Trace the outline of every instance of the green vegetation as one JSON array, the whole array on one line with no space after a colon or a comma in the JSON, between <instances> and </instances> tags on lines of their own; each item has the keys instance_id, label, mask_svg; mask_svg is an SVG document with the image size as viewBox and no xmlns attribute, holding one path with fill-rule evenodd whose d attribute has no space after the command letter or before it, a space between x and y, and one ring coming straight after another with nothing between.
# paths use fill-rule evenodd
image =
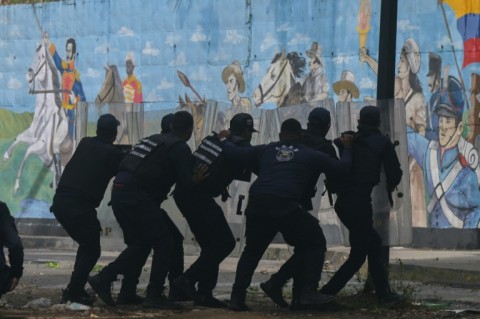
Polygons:
<instances>
[{"instance_id":1,"label":"green vegetation","mask_svg":"<svg viewBox=\"0 0 480 319\"><path fill-rule=\"evenodd\" d=\"M61 266L60 262L52 261L48 261L44 263L45 267L53 269L59 269Z\"/></svg>"}]
</instances>

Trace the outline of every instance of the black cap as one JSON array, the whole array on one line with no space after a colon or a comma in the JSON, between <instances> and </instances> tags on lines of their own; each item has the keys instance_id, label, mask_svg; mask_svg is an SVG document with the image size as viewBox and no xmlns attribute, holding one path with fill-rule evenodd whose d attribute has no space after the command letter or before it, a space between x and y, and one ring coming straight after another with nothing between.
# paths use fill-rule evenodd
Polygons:
<instances>
[{"instance_id":1,"label":"black cap","mask_svg":"<svg viewBox=\"0 0 480 319\"><path fill-rule=\"evenodd\" d=\"M254 129L254 123L253 118L250 114L244 113L239 113L235 115L234 115L230 121L230 131L234 133L240 133L244 131L244 129L248 128L251 132L258 132L258 131Z\"/></svg>"},{"instance_id":2,"label":"black cap","mask_svg":"<svg viewBox=\"0 0 480 319\"><path fill-rule=\"evenodd\" d=\"M97 125L97 130L102 131L114 131L120 124L120 122L111 114L107 113L102 115L98 118Z\"/></svg>"},{"instance_id":3,"label":"black cap","mask_svg":"<svg viewBox=\"0 0 480 319\"><path fill-rule=\"evenodd\" d=\"M317 127L328 127L331 123L331 119L330 112L327 110L321 107L316 107L309 113L308 120L309 123Z\"/></svg>"},{"instance_id":4,"label":"black cap","mask_svg":"<svg viewBox=\"0 0 480 319\"><path fill-rule=\"evenodd\" d=\"M173 113L169 113L162 118L161 123L161 133L168 133L171 131L171 127L170 126L173 120L174 116L174 114Z\"/></svg>"},{"instance_id":5,"label":"black cap","mask_svg":"<svg viewBox=\"0 0 480 319\"><path fill-rule=\"evenodd\" d=\"M374 106L364 106L360 111L359 125L360 124L361 124L373 127L379 127L380 125L380 112L378 108Z\"/></svg>"},{"instance_id":6,"label":"black cap","mask_svg":"<svg viewBox=\"0 0 480 319\"><path fill-rule=\"evenodd\" d=\"M429 54L429 71L427 75L428 76L432 76L430 75L437 74L439 77L441 73L442 60L441 56L435 53L431 52Z\"/></svg>"}]
</instances>

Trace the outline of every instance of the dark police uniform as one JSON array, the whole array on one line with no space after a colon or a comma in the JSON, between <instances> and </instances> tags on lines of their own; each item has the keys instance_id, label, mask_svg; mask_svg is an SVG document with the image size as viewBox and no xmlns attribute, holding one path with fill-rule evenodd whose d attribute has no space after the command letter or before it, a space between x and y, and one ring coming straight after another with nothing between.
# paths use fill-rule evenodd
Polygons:
<instances>
[{"instance_id":1,"label":"dark police uniform","mask_svg":"<svg viewBox=\"0 0 480 319\"><path fill-rule=\"evenodd\" d=\"M296 269L295 274L302 274L297 277L305 292L315 290L320 279L326 247L325 239L317 219L311 215L300 205L306 185L312 175L324 171L331 171L339 174L348 171L351 159L348 146L340 161L334 160L324 154L299 143L286 143L281 141L276 143L248 148L233 148L230 144L226 143L227 154L253 165L258 173L258 177L251 187L249 193L249 200L246 212L246 245L238 263L237 270L232 292L232 301L244 299L246 290L250 284L254 271L264 252L273 239L277 232L280 232L287 243L295 247L294 256L301 259L303 269Z\"/></svg>"},{"instance_id":2,"label":"dark police uniform","mask_svg":"<svg viewBox=\"0 0 480 319\"><path fill-rule=\"evenodd\" d=\"M123 274L125 278L131 278L135 287L152 247L154 251L149 283L147 289L147 305L158 307L169 306L163 296L164 284L168 273L172 276L180 276L183 270L183 248L181 247L183 238L164 210L160 206L167 197L172 185L176 183L189 190L193 189L192 172L193 159L189 145L171 132L167 134L156 134L145 138L135 145L120 165L120 171L115 178L112 190L112 207L124 234L124 238L127 248L111 263L102 269L95 279L108 284L114 280L118 274ZM175 268L177 273L172 273L172 264L182 264Z\"/></svg>"},{"instance_id":3,"label":"dark police uniform","mask_svg":"<svg viewBox=\"0 0 480 319\"><path fill-rule=\"evenodd\" d=\"M16 227L15 224L14 219L10 214L10 212L6 204L0 201L0 246L1 250L0 255L0 296L9 291L13 278L20 279L23 274L23 265L24 257L23 246ZM4 247L8 248L10 266L7 265L5 256L3 252Z\"/></svg>"},{"instance_id":4,"label":"dark police uniform","mask_svg":"<svg viewBox=\"0 0 480 319\"><path fill-rule=\"evenodd\" d=\"M338 186L337 199L335 205L335 210L341 221L349 231L349 239L351 247L349 258L338 270L328 283L323 286L321 291L326 294L334 295L338 293L361 267L368 255L369 271L372 277L378 297L380 301L391 296L386 270L382 261L382 244L380 236L373 227L373 214L371 200L371 194L373 187L379 183L381 166L386 158L395 158L399 168L399 164L393 146L389 139L385 136L375 127L360 124L352 145L353 159L351 173Z\"/></svg>"},{"instance_id":5,"label":"dark police uniform","mask_svg":"<svg viewBox=\"0 0 480 319\"><path fill-rule=\"evenodd\" d=\"M216 173L208 177L200 183L195 192L190 192L179 185L175 188L174 198L178 207L185 218L201 249L200 257L183 273L191 286L198 282L198 290L194 300L196 304L208 306L221 306L219 302L214 302L212 298L212 292L217 283L219 269L219 265L231 252L235 246L235 239L221 208L216 202L214 198L220 196L232 182L235 179L240 178L245 179L245 175L250 176L250 172L228 160L223 160L215 168ZM238 146L251 146L249 142L237 136L231 136L231 142Z\"/></svg>"},{"instance_id":6,"label":"dark police uniform","mask_svg":"<svg viewBox=\"0 0 480 319\"><path fill-rule=\"evenodd\" d=\"M57 219L67 232L79 245L75 263L70 282L63 296L63 301L76 301L79 293L88 298L83 292L89 274L95 265L101 253L100 242L101 226L97 216L96 209L100 204L110 180L117 173L120 162L123 156L120 149L114 146L111 142L97 136L83 138L78 145L71 159L67 164L61 177L53 199L51 210Z\"/></svg>"}]
</instances>

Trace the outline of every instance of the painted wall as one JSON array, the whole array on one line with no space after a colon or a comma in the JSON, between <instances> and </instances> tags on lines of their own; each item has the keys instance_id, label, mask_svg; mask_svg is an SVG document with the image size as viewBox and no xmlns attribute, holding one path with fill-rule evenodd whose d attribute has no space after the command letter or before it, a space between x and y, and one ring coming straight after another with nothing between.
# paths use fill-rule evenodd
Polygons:
<instances>
[{"instance_id":1,"label":"painted wall","mask_svg":"<svg viewBox=\"0 0 480 319\"><path fill-rule=\"evenodd\" d=\"M94 102L104 79L104 65L117 65L121 81L127 78L127 60L134 65L133 73L137 81L132 78L123 84L126 102L145 101L145 110L165 109L178 106L178 96L219 101L231 104L230 116L239 111L252 111L256 108L275 108L283 104L296 104L331 98L336 102L373 100L376 93L380 0L254 0L208 0L203 1L185 0L137 1L89 0L79 1L70 0L54 3L32 5L0 6L0 118L0 154L4 154L16 136L30 125L39 94L30 94L25 75L35 55L38 42L46 43L57 65L67 58L66 42L69 37L76 40L75 72L65 63L60 76L61 88L68 88L68 93L61 95L63 108L74 107L77 101ZM478 168L480 92L480 3L475 0L446 0L440 6L437 0L401 0L399 4L396 59L397 63L396 97L405 99L407 116L405 120L409 145L411 187L414 227L437 228L478 228L480 216L480 194L478 190ZM28 144L22 142L0 163L1 197L18 217L49 217L48 209L53 193L54 172L34 155L26 161L18 190L14 192L17 172ZM292 81L276 80L282 69L269 66L276 55L284 51L290 62ZM262 93L276 93L280 98L261 97ZM48 42L43 42L43 31L48 32ZM274 82L276 89L267 89ZM66 136L73 136L72 127ZM184 73L183 79L176 71ZM51 44L56 46L56 55Z\"/></svg>"}]
</instances>

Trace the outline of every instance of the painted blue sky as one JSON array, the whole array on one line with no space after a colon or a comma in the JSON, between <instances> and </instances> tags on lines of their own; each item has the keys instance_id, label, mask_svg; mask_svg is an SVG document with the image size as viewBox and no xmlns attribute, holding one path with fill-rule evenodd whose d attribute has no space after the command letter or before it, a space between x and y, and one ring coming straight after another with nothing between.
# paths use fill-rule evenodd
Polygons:
<instances>
[{"instance_id":1,"label":"painted blue sky","mask_svg":"<svg viewBox=\"0 0 480 319\"><path fill-rule=\"evenodd\" d=\"M143 84L144 101L155 102L151 107L156 108L173 107L180 95L193 93L182 85L176 73L177 69L185 73L196 90L208 99L228 101L221 75L223 68L235 59L243 65L247 88L244 95L250 97L266 71L273 56L284 49L288 52L296 51L304 55L314 40L320 43L326 63L326 71L330 84L339 79L343 69L354 71L361 97L374 96L376 91L376 77L366 64L361 63L358 57L359 39L357 30L359 1L349 0L300 1L290 0L259 0L251 1L229 0L152 0L134 1L93 0L77 1L70 0L36 5L35 10L42 28L49 33L52 42L56 44L61 56L65 56L64 44L68 37L76 38L78 51L77 65L88 101L93 101L101 85L104 64L118 64L122 79L126 74L124 64L126 54L133 51L136 61L135 73ZM0 106L16 111L33 111L34 97L28 94L25 74L41 36L32 5L0 6ZM419 77L425 88L428 69L428 52L435 51L441 54L445 64L452 64L451 74L458 76L445 22L436 0L403 0L399 2L397 44L397 52L408 37L413 37L419 45L422 55ZM377 59L379 30L380 0L372 0L371 30L368 34L367 45L371 55ZM445 10L459 64L461 67L463 43L457 31L455 17L452 10L446 5ZM472 64L462 71L468 88L469 74L479 68L479 64ZM331 88L331 96L336 98Z\"/></svg>"}]
</instances>

